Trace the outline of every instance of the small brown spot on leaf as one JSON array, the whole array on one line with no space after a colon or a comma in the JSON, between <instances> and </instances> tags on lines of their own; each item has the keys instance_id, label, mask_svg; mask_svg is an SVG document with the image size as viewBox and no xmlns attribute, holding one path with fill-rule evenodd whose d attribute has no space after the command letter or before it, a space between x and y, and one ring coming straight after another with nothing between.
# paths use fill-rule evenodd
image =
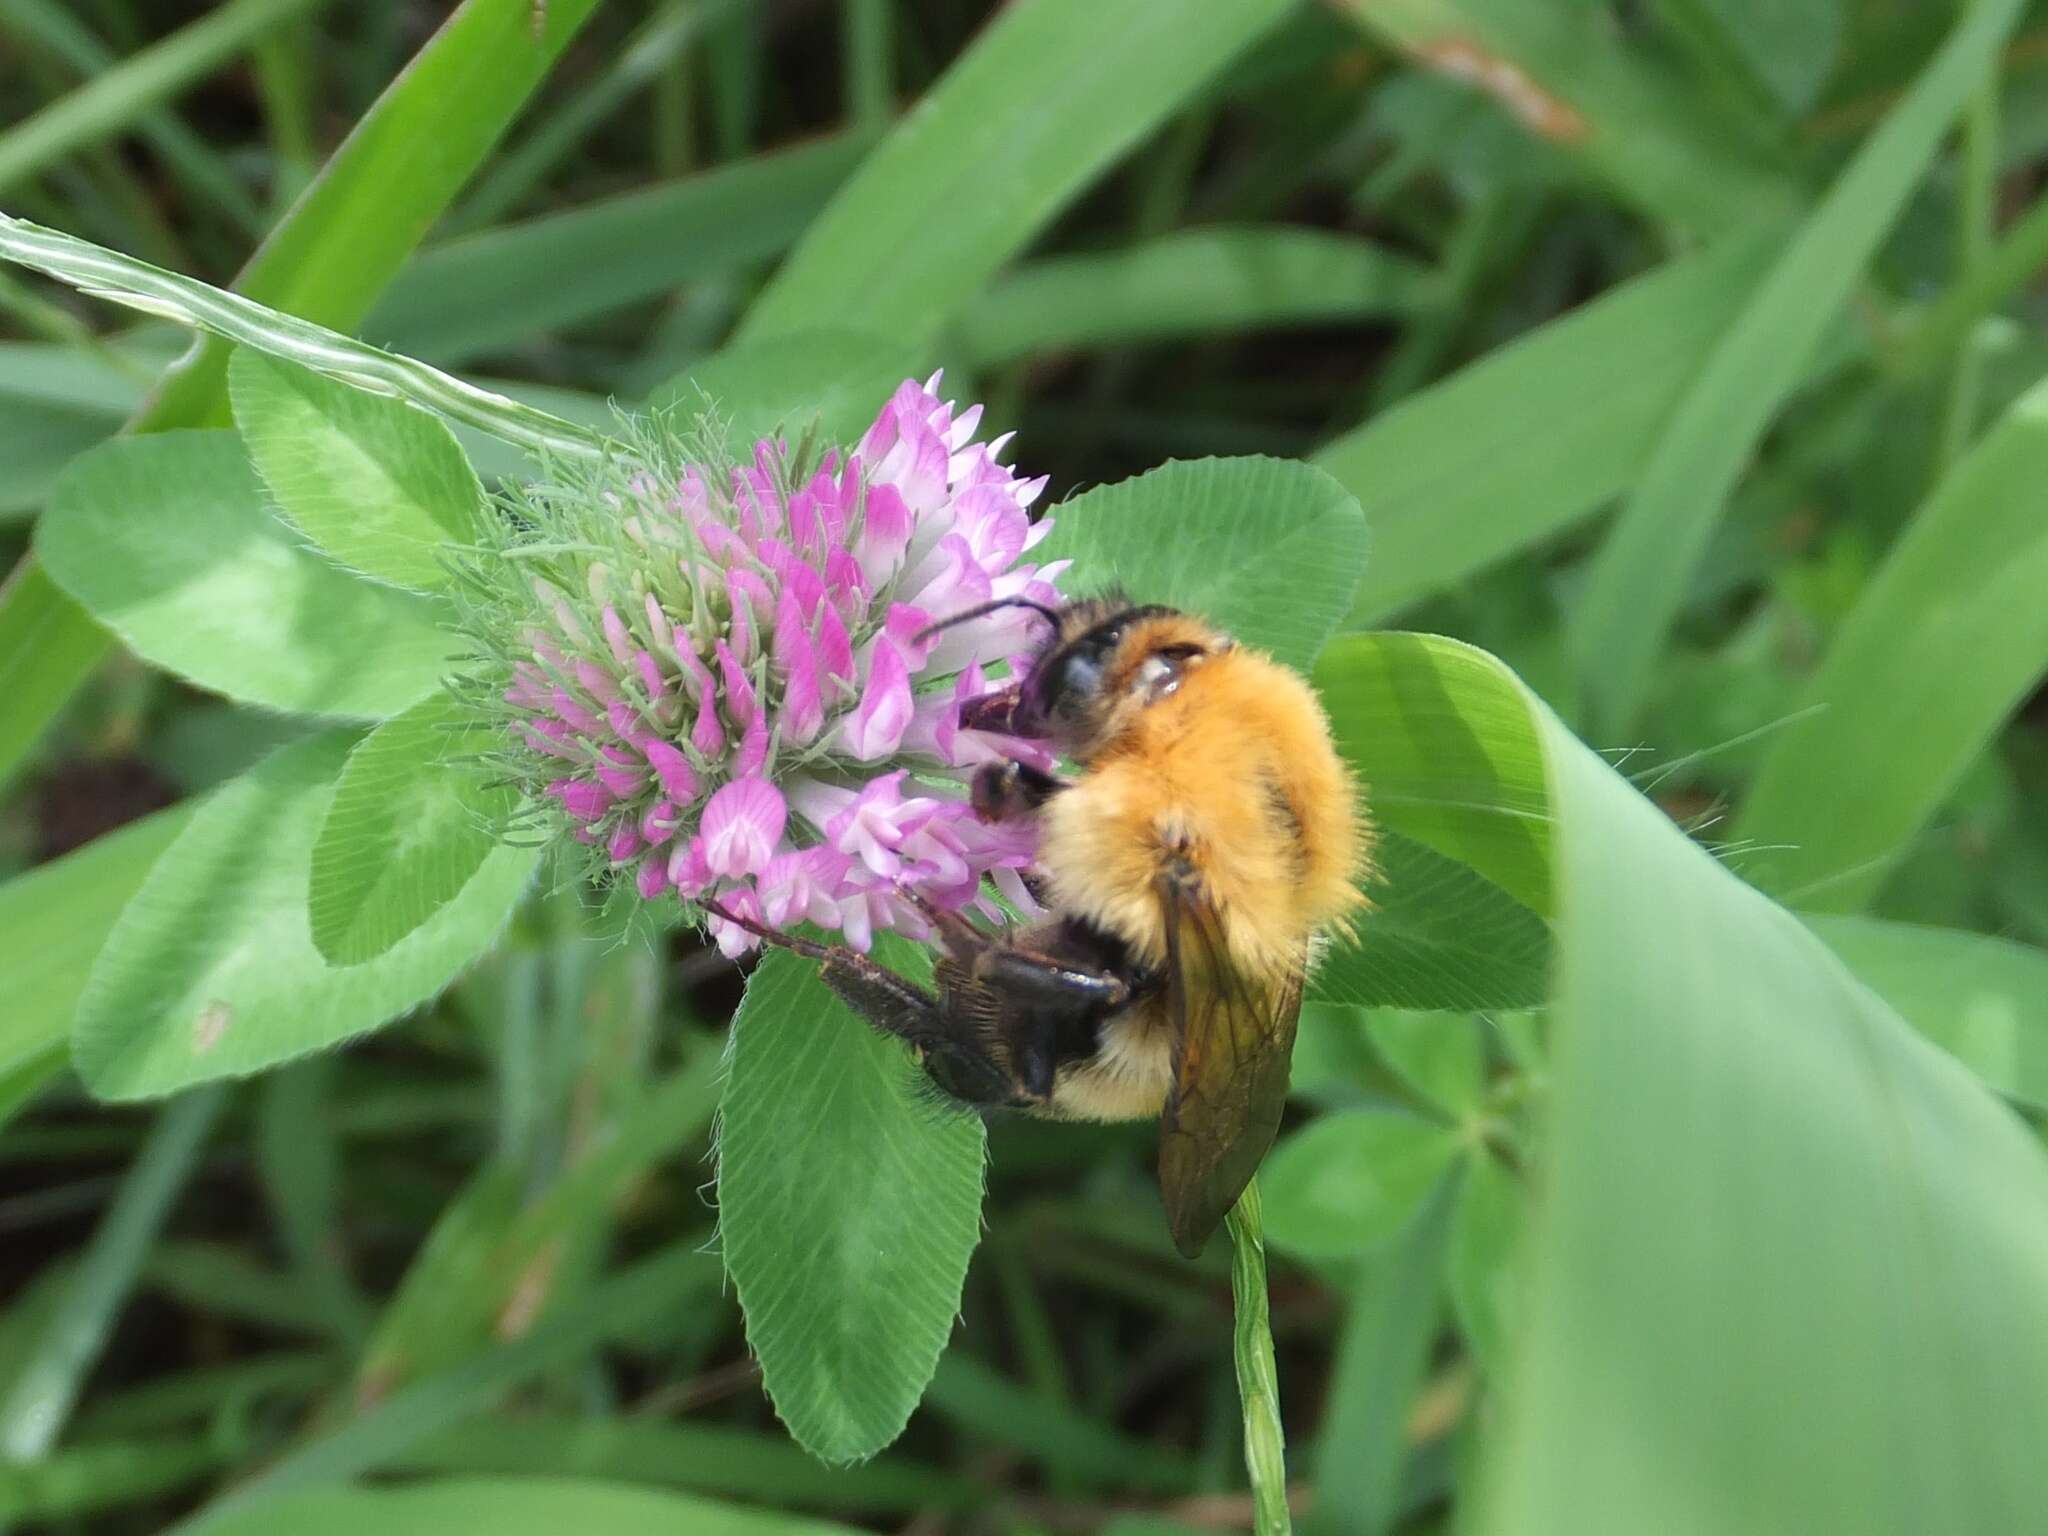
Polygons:
<instances>
[{"instance_id":1,"label":"small brown spot on leaf","mask_svg":"<svg viewBox=\"0 0 2048 1536\"><path fill-rule=\"evenodd\" d=\"M1539 136L1560 143L1578 143L1588 135L1585 119L1577 109L1547 91L1517 64L1485 49L1467 37L1446 37L1422 46L1418 51L1421 60L1446 75L1465 81L1494 97Z\"/></svg>"},{"instance_id":2,"label":"small brown spot on leaf","mask_svg":"<svg viewBox=\"0 0 2048 1536\"><path fill-rule=\"evenodd\" d=\"M232 1007L224 1001L215 1000L208 1003L195 1017L192 1027L192 1043L195 1053L203 1055L215 1048L224 1036L232 1020Z\"/></svg>"}]
</instances>

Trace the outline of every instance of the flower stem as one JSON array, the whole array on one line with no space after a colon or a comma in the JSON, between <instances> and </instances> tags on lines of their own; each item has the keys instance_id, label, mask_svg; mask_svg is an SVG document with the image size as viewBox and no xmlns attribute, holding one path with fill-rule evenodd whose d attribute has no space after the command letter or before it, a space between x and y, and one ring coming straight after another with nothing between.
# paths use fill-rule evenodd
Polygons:
<instances>
[{"instance_id":1,"label":"flower stem","mask_svg":"<svg viewBox=\"0 0 2048 1536\"><path fill-rule=\"evenodd\" d=\"M1283 1429L1279 1413L1276 1366L1270 1324L1260 1195L1254 1179L1225 1220L1233 1246L1232 1281L1234 1308L1233 1348L1245 1429L1245 1456L1253 1497L1256 1536L1288 1536L1291 1526L1287 1495Z\"/></svg>"},{"instance_id":2,"label":"flower stem","mask_svg":"<svg viewBox=\"0 0 2048 1536\"><path fill-rule=\"evenodd\" d=\"M0 212L0 258L42 272L89 295L214 334L367 391L397 396L433 413L527 449L580 458L603 457L605 439L582 426L470 384L412 358L378 349L329 329L69 235Z\"/></svg>"}]
</instances>

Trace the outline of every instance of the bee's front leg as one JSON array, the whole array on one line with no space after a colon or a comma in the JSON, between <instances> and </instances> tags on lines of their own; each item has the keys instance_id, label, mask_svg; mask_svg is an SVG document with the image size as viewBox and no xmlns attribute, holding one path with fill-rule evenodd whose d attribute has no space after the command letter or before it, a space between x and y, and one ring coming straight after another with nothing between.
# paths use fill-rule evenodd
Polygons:
<instances>
[{"instance_id":1,"label":"bee's front leg","mask_svg":"<svg viewBox=\"0 0 2048 1536\"><path fill-rule=\"evenodd\" d=\"M1030 765L1012 760L984 764L976 770L971 781L970 801L978 817L986 822L1020 819L1033 814L1055 795L1070 787L1067 782Z\"/></svg>"}]
</instances>

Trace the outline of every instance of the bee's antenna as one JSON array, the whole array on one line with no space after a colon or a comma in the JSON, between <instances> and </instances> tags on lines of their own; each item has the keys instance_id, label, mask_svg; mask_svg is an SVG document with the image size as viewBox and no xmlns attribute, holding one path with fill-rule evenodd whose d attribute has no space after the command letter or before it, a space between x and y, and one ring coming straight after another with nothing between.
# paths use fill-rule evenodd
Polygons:
<instances>
[{"instance_id":1,"label":"bee's antenna","mask_svg":"<svg viewBox=\"0 0 2048 1536\"><path fill-rule=\"evenodd\" d=\"M913 643L920 643L943 630L1006 608L1025 608L1036 612L1057 630L1061 621L1057 611L1045 605L1026 598L1013 596L985 602L932 624L913 637Z\"/></svg>"}]
</instances>

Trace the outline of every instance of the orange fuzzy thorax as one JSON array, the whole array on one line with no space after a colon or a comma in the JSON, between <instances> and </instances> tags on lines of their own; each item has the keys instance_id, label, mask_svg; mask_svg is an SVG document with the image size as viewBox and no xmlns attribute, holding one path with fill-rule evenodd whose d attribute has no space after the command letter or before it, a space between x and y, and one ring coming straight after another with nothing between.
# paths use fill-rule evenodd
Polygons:
<instances>
[{"instance_id":1,"label":"orange fuzzy thorax","mask_svg":"<svg viewBox=\"0 0 2048 1536\"><path fill-rule=\"evenodd\" d=\"M1086 769L1074 787L1050 801L1042 812L1040 863L1049 872L1051 905L1126 938L1147 964L1162 964L1166 948L1156 879L1173 867L1191 868L1222 915L1230 946L1249 975L1278 975L1299 967L1312 936L1339 927L1366 902L1357 885L1366 869L1370 836L1359 810L1354 780L1332 745L1326 719L1312 690L1297 674L1255 651L1234 648L1198 621L1174 614L1134 624L1109 668L1102 697L1116 701L1078 752ZM1147 657L1173 645L1199 645L1205 653L1189 661L1173 693L1148 703L1131 696L1129 684Z\"/></svg>"}]
</instances>

